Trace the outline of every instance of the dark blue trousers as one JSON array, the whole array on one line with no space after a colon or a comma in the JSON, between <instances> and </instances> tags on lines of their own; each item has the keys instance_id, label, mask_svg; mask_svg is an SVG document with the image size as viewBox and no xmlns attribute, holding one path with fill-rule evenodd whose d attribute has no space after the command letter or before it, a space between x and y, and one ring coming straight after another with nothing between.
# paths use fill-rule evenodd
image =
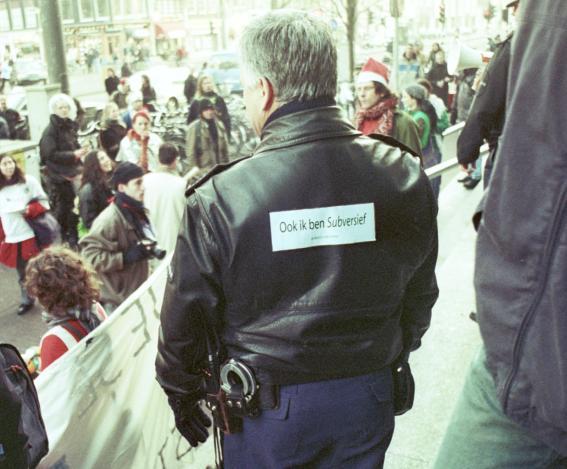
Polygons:
<instances>
[{"instance_id":1,"label":"dark blue trousers","mask_svg":"<svg viewBox=\"0 0 567 469\"><path fill-rule=\"evenodd\" d=\"M277 409L264 411L256 418L245 418L242 433L224 436L224 460L226 469L271 468L275 469L294 468L340 468L373 469L382 467L386 450L392 438L394 427L394 418L392 398L392 378L390 368L372 374L349 378L296 385L282 386L280 390L280 404Z\"/></svg>"}]
</instances>

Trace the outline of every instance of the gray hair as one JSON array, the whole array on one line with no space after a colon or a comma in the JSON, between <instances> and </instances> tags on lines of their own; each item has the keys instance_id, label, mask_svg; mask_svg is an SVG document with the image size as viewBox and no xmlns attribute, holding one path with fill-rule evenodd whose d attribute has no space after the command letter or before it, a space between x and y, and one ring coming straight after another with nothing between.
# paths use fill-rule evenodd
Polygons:
<instances>
[{"instance_id":1,"label":"gray hair","mask_svg":"<svg viewBox=\"0 0 567 469\"><path fill-rule=\"evenodd\" d=\"M304 101L324 97L335 97L337 87L337 53L331 30L323 21L305 12L290 10L282 10L269 13L251 22L246 28L240 41L241 55L241 65L243 86L247 87L253 85L258 78L263 77L267 78L274 88L276 98L279 102Z\"/></svg>"},{"instance_id":2,"label":"gray hair","mask_svg":"<svg viewBox=\"0 0 567 469\"><path fill-rule=\"evenodd\" d=\"M76 118L77 108L73 99L68 95L63 93L59 93L51 97L49 101L48 106L50 114L56 114L55 109L58 104L62 102L69 106L70 110L69 117L72 121Z\"/></svg>"}]
</instances>

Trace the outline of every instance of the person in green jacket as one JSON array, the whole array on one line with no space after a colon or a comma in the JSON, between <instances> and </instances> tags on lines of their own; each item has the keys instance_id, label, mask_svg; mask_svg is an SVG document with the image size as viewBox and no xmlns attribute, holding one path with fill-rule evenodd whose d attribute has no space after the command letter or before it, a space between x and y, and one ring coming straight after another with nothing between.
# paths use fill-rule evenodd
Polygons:
<instances>
[{"instance_id":1,"label":"person in green jacket","mask_svg":"<svg viewBox=\"0 0 567 469\"><path fill-rule=\"evenodd\" d=\"M420 145L424 168L426 169L440 163L441 159L441 153L435 139L435 134L437 127L438 120L436 112L432 105L427 98L427 90L421 85L415 84L406 88L402 94L402 98L403 104L417 126L418 130ZM430 181L436 197L439 195L441 178L438 177Z\"/></svg>"}]
</instances>

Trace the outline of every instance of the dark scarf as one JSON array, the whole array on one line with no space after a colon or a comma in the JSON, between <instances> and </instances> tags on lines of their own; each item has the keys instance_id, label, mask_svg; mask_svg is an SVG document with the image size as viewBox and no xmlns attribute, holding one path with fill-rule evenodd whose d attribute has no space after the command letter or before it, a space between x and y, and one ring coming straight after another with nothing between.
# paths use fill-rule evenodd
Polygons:
<instances>
[{"instance_id":1,"label":"dark scarf","mask_svg":"<svg viewBox=\"0 0 567 469\"><path fill-rule=\"evenodd\" d=\"M376 120L378 121L376 129L373 132L386 135L392 135L394 124L394 115L398 101L396 97L392 97L380 101L369 109L361 109L357 111L356 118L356 123L357 129L361 129L362 125L365 120Z\"/></svg>"},{"instance_id":2,"label":"dark scarf","mask_svg":"<svg viewBox=\"0 0 567 469\"><path fill-rule=\"evenodd\" d=\"M114 198L114 202L118 208L128 221L140 235L143 234L145 227L149 226L149 220L146 213L146 210L142 203L130 197L122 192L117 192Z\"/></svg>"},{"instance_id":3,"label":"dark scarf","mask_svg":"<svg viewBox=\"0 0 567 469\"><path fill-rule=\"evenodd\" d=\"M215 156L215 162L216 164L220 163L219 152L219 140L218 129L214 118L212 119L203 119L207 124L212 143L213 149Z\"/></svg>"}]
</instances>

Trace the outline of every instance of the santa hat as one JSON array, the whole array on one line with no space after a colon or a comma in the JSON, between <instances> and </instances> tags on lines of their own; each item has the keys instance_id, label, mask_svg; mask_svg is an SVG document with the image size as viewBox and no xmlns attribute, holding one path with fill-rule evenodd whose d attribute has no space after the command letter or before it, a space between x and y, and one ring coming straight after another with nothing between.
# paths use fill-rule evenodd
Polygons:
<instances>
[{"instance_id":1,"label":"santa hat","mask_svg":"<svg viewBox=\"0 0 567 469\"><path fill-rule=\"evenodd\" d=\"M356 80L357 84L367 83L372 81L380 83L387 86L389 81L389 68L384 64L372 58L369 58L365 65L362 67L361 71Z\"/></svg>"}]
</instances>

